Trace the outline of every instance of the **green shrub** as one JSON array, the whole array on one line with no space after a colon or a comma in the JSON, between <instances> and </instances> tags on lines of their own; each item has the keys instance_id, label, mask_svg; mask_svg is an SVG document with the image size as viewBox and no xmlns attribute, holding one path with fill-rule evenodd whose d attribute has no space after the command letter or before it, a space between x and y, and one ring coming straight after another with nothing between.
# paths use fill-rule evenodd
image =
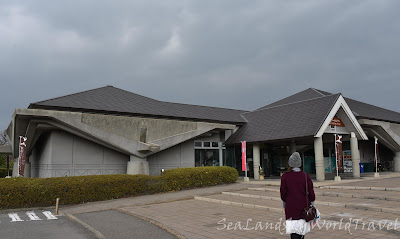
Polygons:
<instances>
[{"instance_id":1,"label":"green shrub","mask_svg":"<svg viewBox=\"0 0 400 239\"><path fill-rule=\"evenodd\" d=\"M64 205L73 204L112 199L136 195L151 194L193 188L210 186L219 184L232 183L236 181L238 177L238 173L236 169L228 167L201 167L197 168L182 168L167 170L160 176L138 175L101 175L70 177L48 178L20 178L0 179L0 209L49 206L54 205L56 198L60 198L60 203Z\"/></svg>"},{"instance_id":2,"label":"green shrub","mask_svg":"<svg viewBox=\"0 0 400 239\"><path fill-rule=\"evenodd\" d=\"M6 168L0 168L0 178L5 178L7 175L8 177L7 170ZM9 174L11 177L12 173L12 169L9 170Z\"/></svg>"},{"instance_id":3,"label":"green shrub","mask_svg":"<svg viewBox=\"0 0 400 239\"><path fill-rule=\"evenodd\" d=\"M238 175L238 171L231 167L224 166L222 167L204 167L184 168L180 168L168 170L164 171L161 176L167 184L170 190L177 190L194 188L211 186L226 183L233 183L237 181Z\"/></svg>"}]
</instances>

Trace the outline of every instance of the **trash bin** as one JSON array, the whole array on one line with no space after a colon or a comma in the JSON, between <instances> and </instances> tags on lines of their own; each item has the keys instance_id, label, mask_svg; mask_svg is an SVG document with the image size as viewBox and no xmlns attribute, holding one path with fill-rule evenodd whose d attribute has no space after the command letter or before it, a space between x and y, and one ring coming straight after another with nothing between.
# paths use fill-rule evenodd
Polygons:
<instances>
[{"instance_id":1,"label":"trash bin","mask_svg":"<svg viewBox=\"0 0 400 239\"><path fill-rule=\"evenodd\" d=\"M364 164L362 163L360 163L360 173L364 173Z\"/></svg>"}]
</instances>

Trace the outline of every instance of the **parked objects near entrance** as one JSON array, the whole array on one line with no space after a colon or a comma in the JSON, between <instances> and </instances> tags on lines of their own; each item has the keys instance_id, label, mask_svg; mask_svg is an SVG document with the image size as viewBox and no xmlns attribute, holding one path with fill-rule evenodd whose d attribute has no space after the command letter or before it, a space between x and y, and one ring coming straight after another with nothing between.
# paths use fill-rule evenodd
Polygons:
<instances>
[{"instance_id":1,"label":"parked objects near entrance","mask_svg":"<svg viewBox=\"0 0 400 239\"><path fill-rule=\"evenodd\" d=\"M256 179L260 178L259 166L263 167L264 177L277 176L288 169L287 160L290 154L297 151L304 160L302 167L305 172L316 175L317 181L331 180L337 177L360 177L360 162L365 172L377 172L377 165L388 171L400 172L400 113L368 104L345 97L339 93L335 94L311 88L251 111L164 102L110 86L100 88L33 103L25 109L16 109L6 132L10 144L0 147L0 153L9 155L14 162L13 177L19 176L23 166L24 177L37 177L41 178L89 175L120 174L136 174L161 175L161 169L212 166L228 166L236 168L240 175ZM336 160L334 134L342 136L343 157ZM19 151L20 136L26 138L25 164L20 164L22 158ZM241 144L246 141L245 157L247 170L242 170L242 157ZM374 136L379 139L379 150L375 153Z\"/></svg>"}]
</instances>

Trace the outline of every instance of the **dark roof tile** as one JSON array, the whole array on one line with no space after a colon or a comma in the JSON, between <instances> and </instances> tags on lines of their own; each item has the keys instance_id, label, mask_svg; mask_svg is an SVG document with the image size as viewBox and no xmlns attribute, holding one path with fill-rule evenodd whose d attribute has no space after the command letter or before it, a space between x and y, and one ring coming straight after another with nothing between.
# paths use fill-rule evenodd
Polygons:
<instances>
[{"instance_id":1,"label":"dark roof tile","mask_svg":"<svg viewBox=\"0 0 400 239\"><path fill-rule=\"evenodd\" d=\"M340 94L337 94L329 96L316 98L309 100L305 100L298 102L275 106L247 113L241 114L247 119L248 123L228 139L227 144L231 144L240 143L240 141L255 142L269 141L302 137L314 136L320 128L336 102Z\"/></svg>"},{"instance_id":2,"label":"dark roof tile","mask_svg":"<svg viewBox=\"0 0 400 239\"><path fill-rule=\"evenodd\" d=\"M100 88L91 90L38 102L30 104L29 108L38 109L68 110L86 112L98 112L116 114L139 115L151 116L169 118L190 119L216 122L237 123L242 124L246 121L239 115L248 111L229 109L203 106L184 104L165 102L159 101L130 92L110 86Z\"/></svg>"}]
</instances>

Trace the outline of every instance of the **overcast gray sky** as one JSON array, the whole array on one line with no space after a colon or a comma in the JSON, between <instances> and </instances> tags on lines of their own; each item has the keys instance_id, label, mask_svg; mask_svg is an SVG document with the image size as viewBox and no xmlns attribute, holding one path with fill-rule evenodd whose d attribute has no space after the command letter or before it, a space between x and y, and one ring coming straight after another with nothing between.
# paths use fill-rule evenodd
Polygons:
<instances>
[{"instance_id":1,"label":"overcast gray sky","mask_svg":"<svg viewBox=\"0 0 400 239\"><path fill-rule=\"evenodd\" d=\"M208 0L186 1L182 0L102 1L98 0L38 1L0 0L0 78L1 82L0 111L0 130L8 127L14 108L27 108L29 103L99 87L110 85L153 98L166 101L251 110L311 87L334 93L342 93L347 97L399 111L400 71L400 0L292 0L251 0Z\"/></svg>"}]
</instances>

